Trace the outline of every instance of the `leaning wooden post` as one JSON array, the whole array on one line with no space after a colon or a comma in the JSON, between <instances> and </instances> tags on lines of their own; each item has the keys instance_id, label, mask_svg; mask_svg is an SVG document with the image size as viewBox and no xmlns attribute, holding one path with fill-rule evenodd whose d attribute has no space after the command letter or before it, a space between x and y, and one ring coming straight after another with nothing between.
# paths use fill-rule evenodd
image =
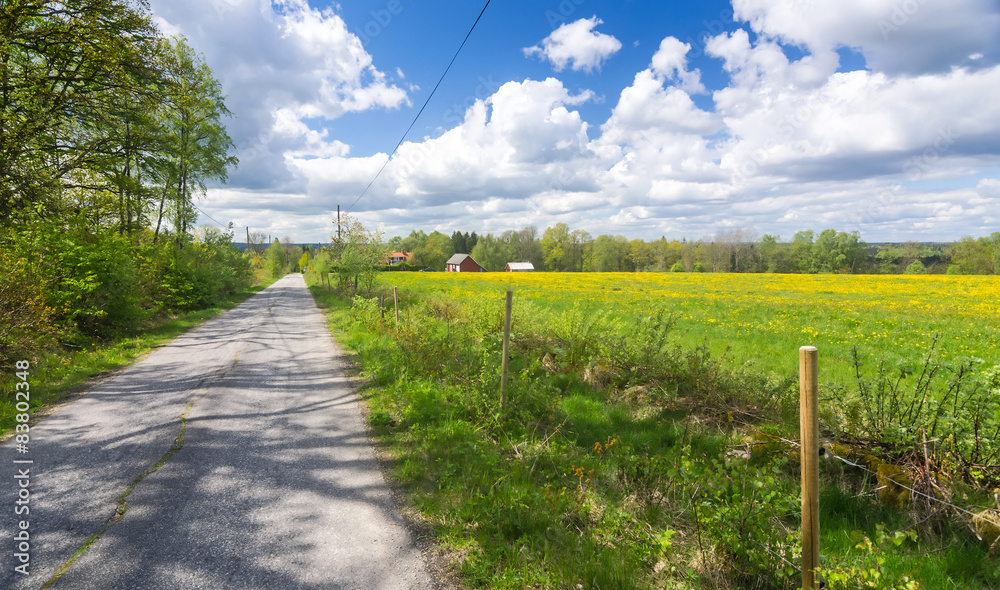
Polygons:
<instances>
[{"instance_id":1,"label":"leaning wooden post","mask_svg":"<svg viewBox=\"0 0 1000 590\"><path fill-rule=\"evenodd\" d=\"M800 347L800 429L801 451L802 521L802 590L811 590L818 587L815 570L819 565L819 469L818 388L818 349L812 346Z\"/></svg>"},{"instance_id":2,"label":"leaning wooden post","mask_svg":"<svg viewBox=\"0 0 1000 590\"><path fill-rule=\"evenodd\" d=\"M395 314L395 321L398 326L399 321L399 317L398 294L398 287L394 286L393 291L394 298Z\"/></svg>"},{"instance_id":3,"label":"leaning wooden post","mask_svg":"<svg viewBox=\"0 0 1000 590\"><path fill-rule=\"evenodd\" d=\"M509 349L510 333L512 310L512 290L506 291L506 301L503 342L502 349L502 363L501 386L501 410L505 409L506 403L506 390L508 378L508 369Z\"/></svg>"}]
</instances>

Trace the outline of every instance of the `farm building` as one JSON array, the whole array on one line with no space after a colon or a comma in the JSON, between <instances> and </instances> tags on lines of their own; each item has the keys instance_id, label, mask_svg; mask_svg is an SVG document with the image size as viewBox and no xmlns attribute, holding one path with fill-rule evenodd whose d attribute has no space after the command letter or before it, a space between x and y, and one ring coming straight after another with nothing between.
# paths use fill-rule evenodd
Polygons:
<instances>
[{"instance_id":1,"label":"farm building","mask_svg":"<svg viewBox=\"0 0 1000 590\"><path fill-rule=\"evenodd\" d=\"M511 262L506 265L505 271L510 272L530 272L535 270L532 263L528 262Z\"/></svg>"},{"instance_id":2,"label":"farm building","mask_svg":"<svg viewBox=\"0 0 1000 590\"><path fill-rule=\"evenodd\" d=\"M414 256L412 252L396 252L389 255L387 263L390 265L398 264L404 262L410 262L413 257Z\"/></svg>"},{"instance_id":3,"label":"farm building","mask_svg":"<svg viewBox=\"0 0 1000 590\"><path fill-rule=\"evenodd\" d=\"M480 265L470 256L466 254L456 254L447 260L446 265L446 272L485 272L485 268Z\"/></svg>"}]
</instances>

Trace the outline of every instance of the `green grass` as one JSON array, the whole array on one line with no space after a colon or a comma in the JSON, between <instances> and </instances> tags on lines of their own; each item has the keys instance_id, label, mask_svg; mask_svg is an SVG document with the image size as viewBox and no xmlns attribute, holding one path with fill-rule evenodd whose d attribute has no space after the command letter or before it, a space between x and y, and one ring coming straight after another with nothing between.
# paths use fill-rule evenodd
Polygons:
<instances>
[{"instance_id":1,"label":"green grass","mask_svg":"<svg viewBox=\"0 0 1000 590\"><path fill-rule=\"evenodd\" d=\"M272 283L272 279L219 303L212 308L175 314L157 321L136 335L105 342L93 340L88 347L55 347L43 352L32 364L29 371L30 413L33 419L50 407L86 389L92 379L126 367L150 352L216 315L234 307ZM0 437L9 435L17 423L14 397L12 393L0 399ZM5 372L0 383L4 392L13 392L16 381L15 374Z\"/></svg>"},{"instance_id":2,"label":"green grass","mask_svg":"<svg viewBox=\"0 0 1000 590\"><path fill-rule=\"evenodd\" d=\"M390 296L385 320L373 299L350 302L323 288L311 287L338 338L353 351L366 382L359 393L369 409L369 423L391 463L391 474L422 524L432 532L470 587L492 588L796 588L799 475L794 451L782 443L767 444L748 461L732 455L743 442L767 434L794 438L797 427L797 386L717 359L708 349L694 350L665 323L654 320L617 324L632 338L608 338L609 332L563 302L563 313L550 313L545 304L557 295L523 293L514 340L508 407L500 409L498 316L490 282L438 277L418 279L407 289L398 326L393 319ZM1000 584L1000 563L954 514L932 517L913 506L901 511L878 501L862 471L828 460L822 470L821 528L824 566L858 579L875 571L884 580L916 579L922 588L994 588ZM599 367L605 357L612 359L615 376L601 388L584 382L585 372ZM897 529L918 530L917 541L893 542L891 533ZM573 285L568 279L555 285L566 295ZM858 550L867 536L874 549ZM963 505L984 501L972 494ZM556 353L547 368L542 356Z\"/></svg>"},{"instance_id":3,"label":"green grass","mask_svg":"<svg viewBox=\"0 0 1000 590\"><path fill-rule=\"evenodd\" d=\"M676 315L675 341L689 349L703 344L717 357L724 357L733 366L748 364L755 372L783 377L797 375L798 347L812 344L820 349L821 381L843 385L853 382L852 348L857 347L863 356L902 364L919 362L938 336L937 353L945 360L974 357L984 360L984 367L1000 365L1000 276L800 275L766 275L691 273L387 273L382 284L399 286L404 298L436 293L455 301L502 300L507 288L515 292L515 309L522 304L527 311L523 321L546 320L542 315L581 310L591 315L630 319L660 308Z\"/></svg>"}]
</instances>

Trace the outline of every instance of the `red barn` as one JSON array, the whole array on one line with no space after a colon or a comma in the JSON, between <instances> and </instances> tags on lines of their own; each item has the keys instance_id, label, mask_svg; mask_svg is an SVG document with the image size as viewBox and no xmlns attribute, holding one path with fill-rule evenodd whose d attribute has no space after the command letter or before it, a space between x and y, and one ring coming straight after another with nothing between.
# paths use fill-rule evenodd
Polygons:
<instances>
[{"instance_id":1,"label":"red barn","mask_svg":"<svg viewBox=\"0 0 1000 590\"><path fill-rule=\"evenodd\" d=\"M466 254L454 254L446 263L446 272L486 272L486 269L480 265L470 256Z\"/></svg>"}]
</instances>

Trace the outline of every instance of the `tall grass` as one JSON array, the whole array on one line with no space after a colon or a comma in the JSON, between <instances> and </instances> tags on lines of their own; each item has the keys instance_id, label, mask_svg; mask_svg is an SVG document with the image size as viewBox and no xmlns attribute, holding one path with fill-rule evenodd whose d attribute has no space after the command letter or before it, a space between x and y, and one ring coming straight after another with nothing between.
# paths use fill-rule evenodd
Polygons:
<instances>
[{"instance_id":1,"label":"tall grass","mask_svg":"<svg viewBox=\"0 0 1000 590\"><path fill-rule=\"evenodd\" d=\"M371 427L392 460L392 475L471 586L489 588L795 588L798 584L798 480L796 455L782 440L797 437L796 381L713 354L713 342L689 337L694 321L665 304L629 308L638 298L610 308L597 297L580 297L591 288L568 280L551 281L551 292L520 278L515 305L508 407L499 406L499 375L504 282L493 278L476 280L439 276L407 279L399 324L381 309L375 292L348 300L313 286L342 341L357 354ZM938 518L915 538L894 536L894 528L913 529L926 514L880 500L864 473L830 461L823 463L823 561L832 579L875 577L890 585L912 580L926 587L989 588L999 583L996 557L961 525ZM618 276L611 276L605 289L625 289ZM963 569L949 565L964 560L979 567Z\"/></svg>"},{"instance_id":2,"label":"tall grass","mask_svg":"<svg viewBox=\"0 0 1000 590\"><path fill-rule=\"evenodd\" d=\"M822 380L843 385L854 383L853 351L892 363L922 358L937 337L937 354L946 362L976 357L985 361L984 368L1000 364L1000 276L762 275L694 273L451 273L399 273L392 276L393 284L418 296L433 291L458 302L514 289L516 301L529 301L554 311L588 309L631 319L651 309L668 309L677 321L673 334L676 342L688 348L705 345L714 357L723 357L734 366L748 364L754 371L783 378L797 374L797 347L808 344L820 348Z\"/></svg>"}]
</instances>

